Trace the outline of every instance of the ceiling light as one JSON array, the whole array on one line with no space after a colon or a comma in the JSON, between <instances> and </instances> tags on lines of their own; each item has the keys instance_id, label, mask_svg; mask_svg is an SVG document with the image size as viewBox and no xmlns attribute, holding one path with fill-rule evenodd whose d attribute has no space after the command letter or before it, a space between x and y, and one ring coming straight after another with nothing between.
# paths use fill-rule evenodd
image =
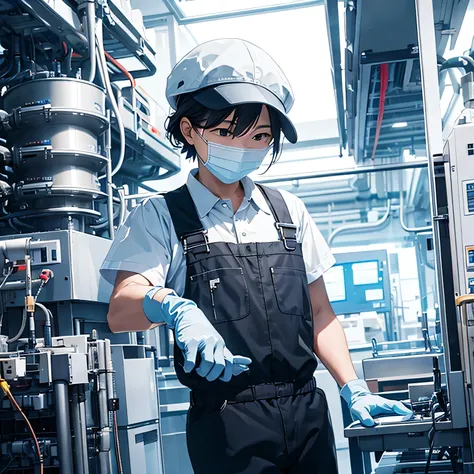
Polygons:
<instances>
[{"instance_id":1,"label":"ceiling light","mask_svg":"<svg viewBox=\"0 0 474 474\"><path fill-rule=\"evenodd\" d=\"M392 125L392 128L403 128L408 126L408 123L406 122L397 122Z\"/></svg>"}]
</instances>

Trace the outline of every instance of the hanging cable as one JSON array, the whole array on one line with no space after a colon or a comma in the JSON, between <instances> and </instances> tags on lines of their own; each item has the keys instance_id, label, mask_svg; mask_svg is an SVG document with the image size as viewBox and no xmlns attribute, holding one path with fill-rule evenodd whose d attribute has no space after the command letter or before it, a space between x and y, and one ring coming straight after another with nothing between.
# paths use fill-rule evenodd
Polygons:
<instances>
[{"instance_id":1,"label":"hanging cable","mask_svg":"<svg viewBox=\"0 0 474 474\"><path fill-rule=\"evenodd\" d=\"M96 26L96 43L98 51L97 60L98 70L103 84L106 90L108 98L116 119L120 137L120 148L119 159L111 174L113 176L119 171L123 164L125 157L125 131L123 122L120 113L117 102L114 95L107 69L105 53L103 46L103 26L102 21L99 20ZM103 179L108 175L104 174L98 178Z\"/></svg>"},{"instance_id":2,"label":"hanging cable","mask_svg":"<svg viewBox=\"0 0 474 474\"><path fill-rule=\"evenodd\" d=\"M378 144L384 113L386 93L388 85L388 76L389 68L387 63L380 65L380 85L379 102L378 117L377 121L376 130L372 155L371 159L374 160Z\"/></svg>"},{"instance_id":3,"label":"hanging cable","mask_svg":"<svg viewBox=\"0 0 474 474\"><path fill-rule=\"evenodd\" d=\"M33 428L30 422L17 402L11 393L10 388L6 380L0 378L0 387L9 399L12 404L22 416L29 430L35 445L38 458L40 466L40 474L43 474L43 458L37 437Z\"/></svg>"},{"instance_id":4,"label":"hanging cable","mask_svg":"<svg viewBox=\"0 0 474 474\"><path fill-rule=\"evenodd\" d=\"M132 88L136 88L136 82L132 75L130 73L123 65L113 58L110 54L105 51L105 55L108 60L113 64L127 77L131 84Z\"/></svg>"},{"instance_id":5,"label":"hanging cable","mask_svg":"<svg viewBox=\"0 0 474 474\"><path fill-rule=\"evenodd\" d=\"M120 447L119 442L119 435L117 417L117 412L113 410L113 420L114 438L115 450L117 462L117 465L119 474L123 474L123 467L122 463Z\"/></svg>"}]
</instances>

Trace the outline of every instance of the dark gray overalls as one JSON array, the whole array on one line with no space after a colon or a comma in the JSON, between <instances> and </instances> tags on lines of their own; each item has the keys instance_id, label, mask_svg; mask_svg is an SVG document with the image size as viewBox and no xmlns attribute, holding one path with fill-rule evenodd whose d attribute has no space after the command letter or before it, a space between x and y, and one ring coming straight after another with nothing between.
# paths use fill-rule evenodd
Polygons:
<instances>
[{"instance_id":1,"label":"dark gray overalls","mask_svg":"<svg viewBox=\"0 0 474 474\"><path fill-rule=\"evenodd\" d=\"M310 298L301 244L296 241L296 230L285 202L278 191L259 186L274 216L281 239L275 242L234 244L223 242L209 243L187 186L164 195L178 238L182 242L187 262L187 278L184 297L194 301L221 335L232 354L250 357L253 361L249 371L233 378L227 383L221 381L209 382L192 371L189 375L183 371L183 354L175 344L175 369L181 383L191 388L191 407L188 414L187 441L190 458L195 474L277 474L284 472L295 474L337 474L337 465L333 433L324 392L317 388L313 375L317 365L313 350L314 339Z\"/></svg>"}]
</instances>

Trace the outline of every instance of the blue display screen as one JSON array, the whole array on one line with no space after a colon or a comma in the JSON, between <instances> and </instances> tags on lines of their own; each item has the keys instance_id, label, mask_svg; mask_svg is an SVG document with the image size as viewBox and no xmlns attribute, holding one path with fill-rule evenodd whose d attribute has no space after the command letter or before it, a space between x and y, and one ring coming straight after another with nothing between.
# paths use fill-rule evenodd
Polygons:
<instances>
[{"instance_id":1,"label":"blue display screen","mask_svg":"<svg viewBox=\"0 0 474 474\"><path fill-rule=\"evenodd\" d=\"M474 183L470 183L466 185L467 202L468 208L468 212L470 213L474 213Z\"/></svg>"}]
</instances>

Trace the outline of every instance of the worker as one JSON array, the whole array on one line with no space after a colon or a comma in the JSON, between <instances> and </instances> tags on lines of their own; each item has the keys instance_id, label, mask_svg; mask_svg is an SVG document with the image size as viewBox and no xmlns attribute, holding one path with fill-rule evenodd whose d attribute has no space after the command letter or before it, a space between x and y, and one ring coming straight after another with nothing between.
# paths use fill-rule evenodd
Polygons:
<instances>
[{"instance_id":1,"label":"worker","mask_svg":"<svg viewBox=\"0 0 474 474\"><path fill-rule=\"evenodd\" d=\"M180 382L192 390L187 425L187 447L195 474L267 474L276 473L333 474L338 473L334 439L325 393L315 384L316 354L342 389L341 396L347 401L354 417L373 427L373 416L384 413L411 414L403 405L371 394L364 381L358 380L351 361L343 329L333 313L322 276L336 261L301 200L292 194L255 184L247 175L258 169L269 153L273 164L280 154L283 137L295 144L298 135L288 115L294 101L292 89L281 69L269 55L255 45L237 38L206 42L189 52L173 69L167 81L166 96L174 112L167 118L167 136L188 158L198 161L183 187L164 195L145 199L131 212L125 224L121 227L101 269L103 276L115 283L107 318L112 332L148 330L164 323L175 332L174 366Z\"/></svg>"}]
</instances>

